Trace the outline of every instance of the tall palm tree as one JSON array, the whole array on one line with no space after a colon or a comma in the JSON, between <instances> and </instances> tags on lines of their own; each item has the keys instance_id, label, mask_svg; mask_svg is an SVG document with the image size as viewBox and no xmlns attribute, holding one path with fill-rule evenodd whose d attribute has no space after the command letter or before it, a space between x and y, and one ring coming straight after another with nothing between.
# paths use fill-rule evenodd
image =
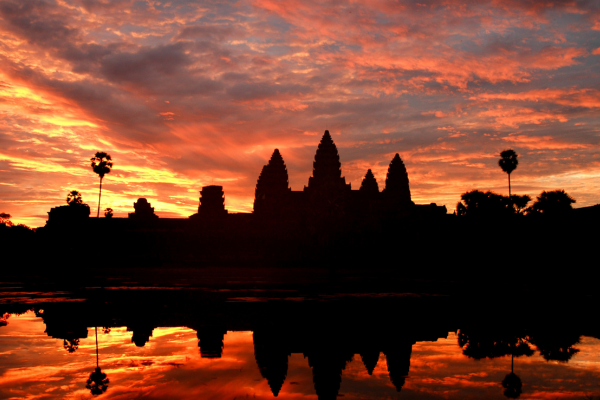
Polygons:
<instances>
[{"instance_id":1,"label":"tall palm tree","mask_svg":"<svg viewBox=\"0 0 600 400\"><path fill-rule=\"evenodd\" d=\"M110 172L113 165L111 156L105 152L96 152L95 156L91 158L91 166L94 172L98 174L100 178L100 182L99 199L98 207L97 218L99 218L100 204L101 197L102 181L105 175Z\"/></svg>"},{"instance_id":2,"label":"tall palm tree","mask_svg":"<svg viewBox=\"0 0 600 400\"><path fill-rule=\"evenodd\" d=\"M97 331L97 327L95 327L96 347L96 355L97 365L94 371L90 375L86 383L86 388L89 389L92 395L99 395L105 393L108 388L110 382L106 374L102 372L99 366L98 344Z\"/></svg>"},{"instance_id":3,"label":"tall palm tree","mask_svg":"<svg viewBox=\"0 0 600 400\"><path fill-rule=\"evenodd\" d=\"M500 154L501 158L498 163L501 168L504 172L508 174L509 192L509 198L511 198L511 191L510 174L517 168L518 164L517 154L513 149L509 149L501 152Z\"/></svg>"}]
</instances>

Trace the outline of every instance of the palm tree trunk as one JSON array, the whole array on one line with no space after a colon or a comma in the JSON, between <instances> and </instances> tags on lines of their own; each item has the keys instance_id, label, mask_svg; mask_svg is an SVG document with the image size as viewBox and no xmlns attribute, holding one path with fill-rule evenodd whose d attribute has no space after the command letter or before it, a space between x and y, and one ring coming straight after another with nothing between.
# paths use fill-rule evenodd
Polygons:
<instances>
[{"instance_id":1,"label":"palm tree trunk","mask_svg":"<svg viewBox=\"0 0 600 400\"><path fill-rule=\"evenodd\" d=\"M509 198L513 197L511 195L511 186L510 177L510 173L508 173L508 177L509 191Z\"/></svg>"},{"instance_id":2,"label":"palm tree trunk","mask_svg":"<svg viewBox=\"0 0 600 400\"><path fill-rule=\"evenodd\" d=\"M97 365L98 368L99 366L98 349L97 330L97 327L95 327L96 346Z\"/></svg>"},{"instance_id":3,"label":"palm tree trunk","mask_svg":"<svg viewBox=\"0 0 600 400\"><path fill-rule=\"evenodd\" d=\"M511 373L514 373L514 354L512 354L511 357Z\"/></svg>"},{"instance_id":4,"label":"palm tree trunk","mask_svg":"<svg viewBox=\"0 0 600 400\"><path fill-rule=\"evenodd\" d=\"M101 197L102 181L102 176L100 179L100 183L99 198L98 207L97 218L99 218L100 206Z\"/></svg>"}]
</instances>

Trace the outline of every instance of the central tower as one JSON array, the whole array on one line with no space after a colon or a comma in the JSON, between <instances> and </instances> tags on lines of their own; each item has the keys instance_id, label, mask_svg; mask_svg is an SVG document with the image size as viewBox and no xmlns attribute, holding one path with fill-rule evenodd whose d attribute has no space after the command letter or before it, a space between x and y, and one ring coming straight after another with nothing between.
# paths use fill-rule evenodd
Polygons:
<instances>
[{"instance_id":1,"label":"central tower","mask_svg":"<svg viewBox=\"0 0 600 400\"><path fill-rule=\"evenodd\" d=\"M341 176L341 165L337 148L333 141L331 136L328 130L326 130L319 144L315 155L315 159L313 165L313 175L309 179L308 187L305 189L310 192L334 192L345 189L349 189L349 185L346 185L345 178Z\"/></svg>"}]
</instances>

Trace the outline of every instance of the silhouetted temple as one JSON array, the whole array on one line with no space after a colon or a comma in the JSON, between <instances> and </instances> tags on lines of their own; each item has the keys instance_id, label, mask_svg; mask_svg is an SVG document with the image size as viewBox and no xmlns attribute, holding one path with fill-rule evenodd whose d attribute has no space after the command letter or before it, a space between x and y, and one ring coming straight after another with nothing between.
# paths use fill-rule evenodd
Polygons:
<instances>
[{"instance_id":1,"label":"silhouetted temple","mask_svg":"<svg viewBox=\"0 0 600 400\"><path fill-rule=\"evenodd\" d=\"M257 178L253 213L229 213L225 206L225 192L222 186L213 185L201 187L198 211L187 219L175 218L159 218L147 198L139 198L127 218L89 218L89 206L64 206L51 209L46 227L50 230L71 229L75 225L88 225L91 230L107 230L114 239L112 249L125 262L144 259L159 262L181 260L199 262L283 262L296 261L319 262L335 257L338 262L342 254L349 254L349 249L370 248L369 243L376 243L390 249L396 248L399 243L408 246L407 240L420 240L420 232L425 232L430 221L442 221L447 214L446 206L428 205L417 205L412 201L407 170L398 153L390 162L383 191L379 186L371 170L367 170L359 188L353 189L343 176L338 150L329 132L325 132L315 152L312 175L308 179L308 185L301 190L290 189L287 167L282 154L276 148ZM74 240L67 244L77 251L82 248ZM364 253L365 261L374 262L374 254Z\"/></svg>"},{"instance_id":2,"label":"silhouetted temple","mask_svg":"<svg viewBox=\"0 0 600 400\"><path fill-rule=\"evenodd\" d=\"M159 218L154 214L154 209L151 205L146 198L139 198L137 202L134 203L134 213L129 213L129 218L141 220L145 220Z\"/></svg>"},{"instance_id":3,"label":"silhouetted temple","mask_svg":"<svg viewBox=\"0 0 600 400\"><path fill-rule=\"evenodd\" d=\"M407 170L399 154L395 155L389 166L384 189L380 192L377 182L371 170L367 171L360 188L354 191L342 175L341 165L337 148L329 132L325 131L316 151L313 167L313 173L303 191L294 191L289 188L287 171L284 160L278 149L275 150L268 164L263 167L256 186L254 205L254 212L257 216L279 218L294 215L302 215L314 219L325 218L350 220L368 216L376 218L396 217L416 212L434 213L438 215L446 215L446 207L439 207L434 204L423 206L416 206L411 199Z\"/></svg>"}]
</instances>

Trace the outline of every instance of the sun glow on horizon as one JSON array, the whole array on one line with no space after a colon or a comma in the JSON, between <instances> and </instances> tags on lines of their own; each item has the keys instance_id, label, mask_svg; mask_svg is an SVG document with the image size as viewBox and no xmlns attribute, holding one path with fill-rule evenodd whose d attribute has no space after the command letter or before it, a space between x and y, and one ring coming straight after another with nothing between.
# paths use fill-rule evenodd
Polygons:
<instances>
[{"instance_id":1,"label":"sun glow on horizon","mask_svg":"<svg viewBox=\"0 0 600 400\"><path fill-rule=\"evenodd\" d=\"M116 166L105 180L106 206L115 209L115 216L127 216L138 197L147 196L158 214L186 216L198 208L198 190L211 183L223 185L228 210L251 212L256 180L275 147L282 150L293 190L301 190L311 176L314 153L323 131L329 128L339 149L343 174L356 190L369 167L383 189L387 165L395 153L401 154L408 170L413 197L418 203L445 205L451 213L461 194L474 188L506 193L505 176L497 166L499 151L513 147L522 161L514 175L515 191L535 197L543 190L565 189L581 207L599 203L600 186L593 181L600 173L600 118L598 10L592 3L519 2L500 0L467 3L451 0L438 5L417 4L412 1L340 4L328 2L243 2L218 6L196 2L160 3L127 0L96 5L80 0L45 0L29 4L16 0L4 0L0 15L2 41L0 74L0 211L13 215L13 221L41 227L51 206L62 205L69 190L79 190L93 209L97 181L87 162L97 150L112 154Z\"/></svg>"}]
</instances>

